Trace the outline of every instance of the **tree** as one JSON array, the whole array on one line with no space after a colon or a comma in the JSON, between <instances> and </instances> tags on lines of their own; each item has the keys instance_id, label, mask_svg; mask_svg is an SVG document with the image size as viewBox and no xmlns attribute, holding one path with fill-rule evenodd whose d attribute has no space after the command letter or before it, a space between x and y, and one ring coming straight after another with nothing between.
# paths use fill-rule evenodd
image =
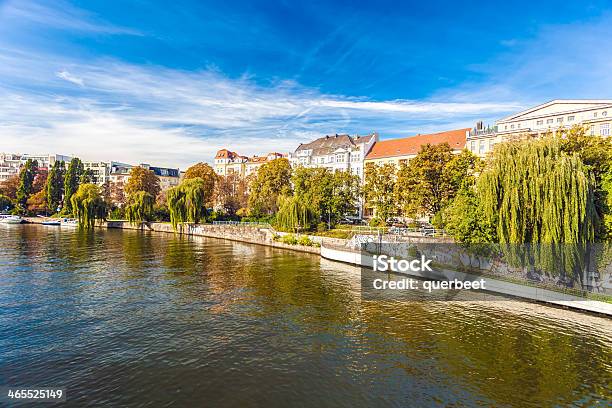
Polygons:
<instances>
[{"instance_id":1,"label":"tree","mask_svg":"<svg viewBox=\"0 0 612 408\"><path fill-rule=\"evenodd\" d=\"M11 210L14 206L13 200L7 196L2 194L0 194L0 213L3 212Z\"/></svg>"},{"instance_id":2,"label":"tree","mask_svg":"<svg viewBox=\"0 0 612 408\"><path fill-rule=\"evenodd\" d=\"M178 186L172 188L167 191L167 203L170 214L170 220L175 230L178 223L187 222L197 223L206 216L206 204L211 198L212 192L205 181L198 177L191 179L186 179Z\"/></svg>"},{"instance_id":3,"label":"tree","mask_svg":"<svg viewBox=\"0 0 612 408\"><path fill-rule=\"evenodd\" d=\"M185 179L201 178L208 187L212 190L217 180L217 175L212 167L205 163L200 162L190 167L185 171L184 178Z\"/></svg>"},{"instance_id":4,"label":"tree","mask_svg":"<svg viewBox=\"0 0 612 408\"><path fill-rule=\"evenodd\" d=\"M324 168L309 168L299 167L295 169L291 178L291 182L294 188L294 194L298 200L312 210L318 219L322 219L330 224L335 223L343 216L355 212L360 193L359 185L360 181L359 177L348 172L342 171L332 172Z\"/></svg>"},{"instance_id":5,"label":"tree","mask_svg":"<svg viewBox=\"0 0 612 408\"><path fill-rule=\"evenodd\" d=\"M281 195L290 195L291 191L290 181L291 175L291 167L287 158L280 158L271 161L261 166L258 170L257 175L250 186L250 193L248 201L249 211L252 215L257 216L267 215L275 213L278 209L278 197Z\"/></svg>"},{"instance_id":6,"label":"tree","mask_svg":"<svg viewBox=\"0 0 612 408\"><path fill-rule=\"evenodd\" d=\"M497 240L495 228L485 217L483 208L478 197L474 192L472 188L463 188L447 207L443 211L444 228L457 242L471 246L479 244L495 243Z\"/></svg>"},{"instance_id":7,"label":"tree","mask_svg":"<svg viewBox=\"0 0 612 408\"><path fill-rule=\"evenodd\" d=\"M22 209L26 208L28 198L29 198L33 191L33 186L34 180L38 170L38 162L35 160L28 159L25 164L20 173L19 178L19 184L17 192L17 203Z\"/></svg>"},{"instance_id":8,"label":"tree","mask_svg":"<svg viewBox=\"0 0 612 408\"><path fill-rule=\"evenodd\" d=\"M62 161L56 161L47 175L46 188L47 205L50 210L54 212L60 207L64 191L65 163Z\"/></svg>"},{"instance_id":9,"label":"tree","mask_svg":"<svg viewBox=\"0 0 612 408\"><path fill-rule=\"evenodd\" d=\"M248 182L245 178L241 177L237 174L228 174L230 175L218 177L215 188L215 202L217 206L221 207L226 214L235 215L239 209L247 207L248 197Z\"/></svg>"},{"instance_id":10,"label":"tree","mask_svg":"<svg viewBox=\"0 0 612 408\"><path fill-rule=\"evenodd\" d=\"M145 191L139 191L131 194L124 212L128 221L132 224L139 224L144 221L150 221L152 218L155 199L152 195Z\"/></svg>"},{"instance_id":11,"label":"tree","mask_svg":"<svg viewBox=\"0 0 612 408\"><path fill-rule=\"evenodd\" d=\"M582 126L575 126L567 130L563 129L557 130L556 135L559 139L562 151L568 154L577 154L593 175L595 183L594 191L596 212L602 221L596 231L596 239L600 241L612 238L612 226L610 220L612 217L612 207L607 203L611 199L610 194L609 185L606 181L609 177L612 167L612 139L589 134L586 127Z\"/></svg>"},{"instance_id":12,"label":"tree","mask_svg":"<svg viewBox=\"0 0 612 408\"><path fill-rule=\"evenodd\" d=\"M394 192L395 188L395 177L396 169L394 165L390 163L386 163L381 165L377 165L373 163L367 163L365 170L365 183L363 188L363 192L366 205L374 209L376 216L384 222L398 210Z\"/></svg>"},{"instance_id":13,"label":"tree","mask_svg":"<svg viewBox=\"0 0 612 408\"><path fill-rule=\"evenodd\" d=\"M71 197L71 207L79 221L79 227L88 229L93 228L97 219L105 219L106 215L106 206L99 189L98 185L86 183L88 184L81 184L76 192Z\"/></svg>"},{"instance_id":14,"label":"tree","mask_svg":"<svg viewBox=\"0 0 612 408\"><path fill-rule=\"evenodd\" d=\"M397 198L404 213L414 217L422 214L432 216L438 214L442 208L448 204L460 189L474 184L474 173L479 164L480 160L470 152L466 150L457 155L453 155L451 147L446 143L435 145L426 144L422 146L418 154L406 164L401 166L397 176L396 191Z\"/></svg>"},{"instance_id":15,"label":"tree","mask_svg":"<svg viewBox=\"0 0 612 408\"><path fill-rule=\"evenodd\" d=\"M133 167L130 172L130 176L124 188L125 192L128 196L140 191L145 191L155 198L160 191L160 181L153 171L147 169L142 167Z\"/></svg>"},{"instance_id":16,"label":"tree","mask_svg":"<svg viewBox=\"0 0 612 408\"><path fill-rule=\"evenodd\" d=\"M81 175L79 180L80 184L93 183L94 183L94 174L92 169L88 168L89 169L84 169L83 173Z\"/></svg>"},{"instance_id":17,"label":"tree","mask_svg":"<svg viewBox=\"0 0 612 408\"><path fill-rule=\"evenodd\" d=\"M46 190L42 189L28 198L26 210L30 213L46 213L48 210L47 203Z\"/></svg>"},{"instance_id":18,"label":"tree","mask_svg":"<svg viewBox=\"0 0 612 408\"><path fill-rule=\"evenodd\" d=\"M495 226L499 241L509 262L524 265L528 263L549 273L575 277L582 267L584 252L582 246L594 241L596 225L598 221L594 194L595 180L589 169L581 160L578 154L568 154L561 149L561 141L557 138L550 137L542 139L518 142L510 142L498 145L493 153L492 160L477 181L477 190L486 221Z\"/></svg>"},{"instance_id":19,"label":"tree","mask_svg":"<svg viewBox=\"0 0 612 408\"><path fill-rule=\"evenodd\" d=\"M83 173L84 169L82 162L79 158L73 158L70 162L67 169L64 180L64 198L63 213L68 215L73 213L72 200L71 202L72 195L76 193L76 192L79 187L79 182L80 178Z\"/></svg>"},{"instance_id":20,"label":"tree","mask_svg":"<svg viewBox=\"0 0 612 408\"><path fill-rule=\"evenodd\" d=\"M298 232L304 229L310 229L312 225L317 219L315 212L305 202L301 201L299 197L294 195L295 196L279 196L279 209L276 218L276 227L285 231L293 231Z\"/></svg>"},{"instance_id":21,"label":"tree","mask_svg":"<svg viewBox=\"0 0 612 408\"><path fill-rule=\"evenodd\" d=\"M0 193L8 197L12 200L16 200L17 196L17 191L19 187L20 180L19 173L11 176L2 183L0 185Z\"/></svg>"}]
</instances>

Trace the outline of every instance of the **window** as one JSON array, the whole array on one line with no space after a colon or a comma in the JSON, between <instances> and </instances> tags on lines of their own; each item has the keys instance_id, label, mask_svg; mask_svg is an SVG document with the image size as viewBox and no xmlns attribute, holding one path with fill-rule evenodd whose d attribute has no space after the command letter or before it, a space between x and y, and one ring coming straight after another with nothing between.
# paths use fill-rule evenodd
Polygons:
<instances>
[{"instance_id":1,"label":"window","mask_svg":"<svg viewBox=\"0 0 612 408\"><path fill-rule=\"evenodd\" d=\"M590 135L593 136L595 135L595 127L596 126L592 125L590 127Z\"/></svg>"},{"instance_id":2,"label":"window","mask_svg":"<svg viewBox=\"0 0 612 408\"><path fill-rule=\"evenodd\" d=\"M562 123L563 121L563 117L558 117L557 119L557 123Z\"/></svg>"},{"instance_id":3,"label":"window","mask_svg":"<svg viewBox=\"0 0 612 408\"><path fill-rule=\"evenodd\" d=\"M512 130L513 128L514 130L515 125L513 124L510 126Z\"/></svg>"},{"instance_id":4,"label":"window","mask_svg":"<svg viewBox=\"0 0 612 408\"><path fill-rule=\"evenodd\" d=\"M339 163L343 162L344 160L343 161L343 156L341 155L336 155L336 162Z\"/></svg>"},{"instance_id":5,"label":"window","mask_svg":"<svg viewBox=\"0 0 612 408\"><path fill-rule=\"evenodd\" d=\"M603 117L606 117L607 115L607 111L603 111L602 114Z\"/></svg>"},{"instance_id":6,"label":"window","mask_svg":"<svg viewBox=\"0 0 612 408\"><path fill-rule=\"evenodd\" d=\"M596 118L597 116L597 112L594 112L593 117Z\"/></svg>"},{"instance_id":7,"label":"window","mask_svg":"<svg viewBox=\"0 0 612 408\"><path fill-rule=\"evenodd\" d=\"M547 123L546 121L547 124L552 124L553 123L553 119L551 118L552 119L547 119Z\"/></svg>"},{"instance_id":8,"label":"window","mask_svg":"<svg viewBox=\"0 0 612 408\"><path fill-rule=\"evenodd\" d=\"M608 123L604 124L601 124L600 127L600 135L603 136L609 136L610 134L610 124Z\"/></svg>"},{"instance_id":9,"label":"window","mask_svg":"<svg viewBox=\"0 0 612 408\"><path fill-rule=\"evenodd\" d=\"M521 124L519 123L517 126L517 128L521 129L519 128L521 128Z\"/></svg>"},{"instance_id":10,"label":"window","mask_svg":"<svg viewBox=\"0 0 612 408\"><path fill-rule=\"evenodd\" d=\"M476 150L476 143L477 142L473 141L471 143L471 149L469 149L473 152L477 151Z\"/></svg>"},{"instance_id":11,"label":"window","mask_svg":"<svg viewBox=\"0 0 612 408\"><path fill-rule=\"evenodd\" d=\"M543 125L543 120L539 120L535 123L538 125Z\"/></svg>"},{"instance_id":12,"label":"window","mask_svg":"<svg viewBox=\"0 0 612 408\"><path fill-rule=\"evenodd\" d=\"M504 127L504 130L507 130L508 128L508 127L506 124Z\"/></svg>"},{"instance_id":13,"label":"window","mask_svg":"<svg viewBox=\"0 0 612 408\"><path fill-rule=\"evenodd\" d=\"M575 117L576 116L568 116L567 121L569 122L574 121Z\"/></svg>"},{"instance_id":14,"label":"window","mask_svg":"<svg viewBox=\"0 0 612 408\"><path fill-rule=\"evenodd\" d=\"M485 145L484 141L481 141L479 144L479 154L484 154L485 152Z\"/></svg>"}]
</instances>

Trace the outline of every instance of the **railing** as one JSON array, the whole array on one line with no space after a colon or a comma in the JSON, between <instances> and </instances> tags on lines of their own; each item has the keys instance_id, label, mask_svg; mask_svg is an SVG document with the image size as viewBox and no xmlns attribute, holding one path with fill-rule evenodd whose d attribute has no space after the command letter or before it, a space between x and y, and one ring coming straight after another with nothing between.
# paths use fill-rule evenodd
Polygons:
<instances>
[{"instance_id":1,"label":"railing","mask_svg":"<svg viewBox=\"0 0 612 408\"><path fill-rule=\"evenodd\" d=\"M489 127L485 129L481 129L479 130L475 129L471 129L469 132L469 136L472 137L484 135L494 134L498 132L498 130L497 126L492 126L494 127Z\"/></svg>"},{"instance_id":2,"label":"railing","mask_svg":"<svg viewBox=\"0 0 612 408\"><path fill-rule=\"evenodd\" d=\"M247 226L256 226L260 227L271 228L271 224L264 222L251 222L231 221L213 221L212 225L226 225Z\"/></svg>"},{"instance_id":3,"label":"railing","mask_svg":"<svg viewBox=\"0 0 612 408\"><path fill-rule=\"evenodd\" d=\"M390 234L405 236L412 234L418 234L424 237L446 237L447 233L442 229L437 229L433 227L416 227L412 228L408 227L403 228L399 227L392 227L388 229Z\"/></svg>"}]
</instances>

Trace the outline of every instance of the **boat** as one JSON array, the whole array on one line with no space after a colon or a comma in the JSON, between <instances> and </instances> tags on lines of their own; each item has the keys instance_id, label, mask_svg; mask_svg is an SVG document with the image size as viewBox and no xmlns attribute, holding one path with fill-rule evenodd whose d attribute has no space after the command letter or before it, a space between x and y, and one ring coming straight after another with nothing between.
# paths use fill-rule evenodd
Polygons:
<instances>
[{"instance_id":1,"label":"boat","mask_svg":"<svg viewBox=\"0 0 612 408\"><path fill-rule=\"evenodd\" d=\"M78 221L77 219L68 218L64 218L61 223L61 226L64 227L77 227L79 226Z\"/></svg>"},{"instance_id":2,"label":"boat","mask_svg":"<svg viewBox=\"0 0 612 408\"><path fill-rule=\"evenodd\" d=\"M62 223L58 220L47 220L49 221L44 221L41 223L42 225L53 226L60 226L61 224Z\"/></svg>"},{"instance_id":3,"label":"boat","mask_svg":"<svg viewBox=\"0 0 612 408\"><path fill-rule=\"evenodd\" d=\"M20 216L12 215L0 215L0 223L5 224L21 224L23 220Z\"/></svg>"}]
</instances>

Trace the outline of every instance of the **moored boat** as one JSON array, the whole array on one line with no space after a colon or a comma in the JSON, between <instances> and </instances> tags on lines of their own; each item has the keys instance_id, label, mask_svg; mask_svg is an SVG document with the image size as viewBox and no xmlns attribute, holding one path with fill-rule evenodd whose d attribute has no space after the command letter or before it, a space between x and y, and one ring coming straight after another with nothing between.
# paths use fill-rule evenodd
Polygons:
<instances>
[{"instance_id":1,"label":"moored boat","mask_svg":"<svg viewBox=\"0 0 612 408\"><path fill-rule=\"evenodd\" d=\"M0 223L5 224L21 224L23 220L20 216L12 215L0 215Z\"/></svg>"},{"instance_id":2,"label":"moored boat","mask_svg":"<svg viewBox=\"0 0 612 408\"><path fill-rule=\"evenodd\" d=\"M49 221L44 221L41 223L42 225L53 226L60 226L61 224L62 223L58 220L47 220Z\"/></svg>"},{"instance_id":3,"label":"moored boat","mask_svg":"<svg viewBox=\"0 0 612 408\"><path fill-rule=\"evenodd\" d=\"M78 220L76 219L68 218L64 218L61 223L61 226L64 227L78 227Z\"/></svg>"}]
</instances>

